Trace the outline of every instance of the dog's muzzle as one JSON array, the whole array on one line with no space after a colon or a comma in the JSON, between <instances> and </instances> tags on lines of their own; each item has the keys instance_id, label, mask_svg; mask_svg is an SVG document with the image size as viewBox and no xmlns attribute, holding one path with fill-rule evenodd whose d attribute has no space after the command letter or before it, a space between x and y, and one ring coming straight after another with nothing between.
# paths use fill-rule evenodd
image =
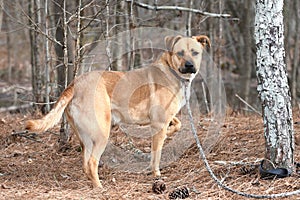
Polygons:
<instances>
[{"instance_id":1,"label":"dog's muzzle","mask_svg":"<svg viewBox=\"0 0 300 200\"><path fill-rule=\"evenodd\" d=\"M179 70L182 74L191 73L196 73L196 69L193 64L194 63L192 63L188 61L186 61L183 67L180 67Z\"/></svg>"}]
</instances>

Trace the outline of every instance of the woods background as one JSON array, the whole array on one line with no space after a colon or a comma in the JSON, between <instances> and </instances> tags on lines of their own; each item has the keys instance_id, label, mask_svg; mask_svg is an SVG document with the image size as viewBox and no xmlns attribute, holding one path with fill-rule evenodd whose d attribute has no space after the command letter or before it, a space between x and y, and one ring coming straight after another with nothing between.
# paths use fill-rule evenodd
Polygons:
<instances>
[{"instance_id":1,"label":"woods background","mask_svg":"<svg viewBox=\"0 0 300 200\"><path fill-rule=\"evenodd\" d=\"M199 1L191 0L154 1L144 0L137 1L115 0L78 0L74 1L54 0L13 0L9 1L1 0L2 21L0 39L0 106L2 110L12 109L34 105L44 105L43 110L48 111L51 105L66 85L77 75L92 70L99 69L128 70L139 67L144 63L152 59L155 52L147 51L134 51L124 55L120 55L120 47L105 42L105 55L95 54L104 48L98 44L123 31L130 31L144 27L155 27L166 28L183 33L188 36L202 34L208 35L212 41L211 56L218 67L221 71L225 86L228 104L235 110L245 109L245 104L237 98L236 94L255 107L260 111L260 103L257 97L255 72L256 50L253 36L255 9L255 1L249 0L217 0L213 1L203 0ZM300 6L298 1L286 1L284 6L286 63L288 71L289 81L294 106L298 106L300 93L299 68L299 34ZM231 17L223 18L177 10L155 10L139 6L138 3L144 3L153 7L158 6L173 6L191 8L211 13L231 14ZM132 46L139 45L134 36L129 34L128 38L116 37L116 43ZM107 58L116 57L121 58L107 64L101 63L101 55ZM164 41L158 34L157 41Z\"/></svg>"}]
</instances>

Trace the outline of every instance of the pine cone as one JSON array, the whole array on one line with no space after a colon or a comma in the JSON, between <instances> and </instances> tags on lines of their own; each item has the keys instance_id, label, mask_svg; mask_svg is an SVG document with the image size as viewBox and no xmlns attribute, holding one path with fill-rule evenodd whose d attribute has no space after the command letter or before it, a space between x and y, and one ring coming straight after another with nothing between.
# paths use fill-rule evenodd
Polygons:
<instances>
[{"instance_id":1,"label":"pine cone","mask_svg":"<svg viewBox=\"0 0 300 200\"><path fill-rule=\"evenodd\" d=\"M166 191L166 186L163 180L159 179L156 179L152 185L152 191L157 194L161 194L164 193L165 189Z\"/></svg>"},{"instance_id":2,"label":"pine cone","mask_svg":"<svg viewBox=\"0 0 300 200\"><path fill-rule=\"evenodd\" d=\"M177 188L171 192L169 194L169 199L184 199L189 197L189 190L186 186L182 186L182 187Z\"/></svg>"},{"instance_id":3,"label":"pine cone","mask_svg":"<svg viewBox=\"0 0 300 200\"><path fill-rule=\"evenodd\" d=\"M252 174L256 172L254 171L258 168L257 167L256 165L245 165L240 168L240 173L244 175L248 174Z\"/></svg>"}]
</instances>

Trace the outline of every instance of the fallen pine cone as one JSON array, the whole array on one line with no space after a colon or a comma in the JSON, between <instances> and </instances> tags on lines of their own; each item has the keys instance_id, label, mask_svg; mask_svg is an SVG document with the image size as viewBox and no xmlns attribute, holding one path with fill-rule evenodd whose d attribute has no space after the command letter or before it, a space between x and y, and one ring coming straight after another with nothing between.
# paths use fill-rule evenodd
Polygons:
<instances>
[{"instance_id":1,"label":"fallen pine cone","mask_svg":"<svg viewBox=\"0 0 300 200\"><path fill-rule=\"evenodd\" d=\"M169 193L169 199L184 199L189 197L189 190L186 186L182 186L182 187L177 188L173 190L173 191Z\"/></svg>"},{"instance_id":2,"label":"fallen pine cone","mask_svg":"<svg viewBox=\"0 0 300 200\"><path fill-rule=\"evenodd\" d=\"M244 175L250 174L254 174L256 172L257 168L257 166L255 165L245 165L240 168L240 173Z\"/></svg>"},{"instance_id":3,"label":"fallen pine cone","mask_svg":"<svg viewBox=\"0 0 300 200\"><path fill-rule=\"evenodd\" d=\"M164 193L165 189L166 191L166 186L163 180L159 179L156 179L152 185L152 191L157 194L161 194Z\"/></svg>"}]
</instances>

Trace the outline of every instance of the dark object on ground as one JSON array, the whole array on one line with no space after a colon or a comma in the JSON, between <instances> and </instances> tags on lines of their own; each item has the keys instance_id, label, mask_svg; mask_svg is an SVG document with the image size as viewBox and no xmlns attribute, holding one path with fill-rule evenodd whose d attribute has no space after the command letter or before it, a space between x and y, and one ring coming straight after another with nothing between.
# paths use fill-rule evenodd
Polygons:
<instances>
[{"instance_id":1,"label":"dark object on ground","mask_svg":"<svg viewBox=\"0 0 300 200\"><path fill-rule=\"evenodd\" d=\"M156 179L152 185L152 191L157 194L161 194L164 193L165 189L166 191L166 186L163 180L159 179Z\"/></svg>"},{"instance_id":2,"label":"dark object on ground","mask_svg":"<svg viewBox=\"0 0 300 200\"><path fill-rule=\"evenodd\" d=\"M260 172L261 178L266 179L280 178L284 178L290 176L291 172L290 172L285 168L278 168L267 170L264 169L263 166L265 160L262 160L259 170Z\"/></svg>"},{"instance_id":3,"label":"dark object on ground","mask_svg":"<svg viewBox=\"0 0 300 200\"><path fill-rule=\"evenodd\" d=\"M184 199L189 197L189 190L186 186L182 186L182 187L177 188L171 192L169 194L169 199Z\"/></svg>"}]
</instances>

